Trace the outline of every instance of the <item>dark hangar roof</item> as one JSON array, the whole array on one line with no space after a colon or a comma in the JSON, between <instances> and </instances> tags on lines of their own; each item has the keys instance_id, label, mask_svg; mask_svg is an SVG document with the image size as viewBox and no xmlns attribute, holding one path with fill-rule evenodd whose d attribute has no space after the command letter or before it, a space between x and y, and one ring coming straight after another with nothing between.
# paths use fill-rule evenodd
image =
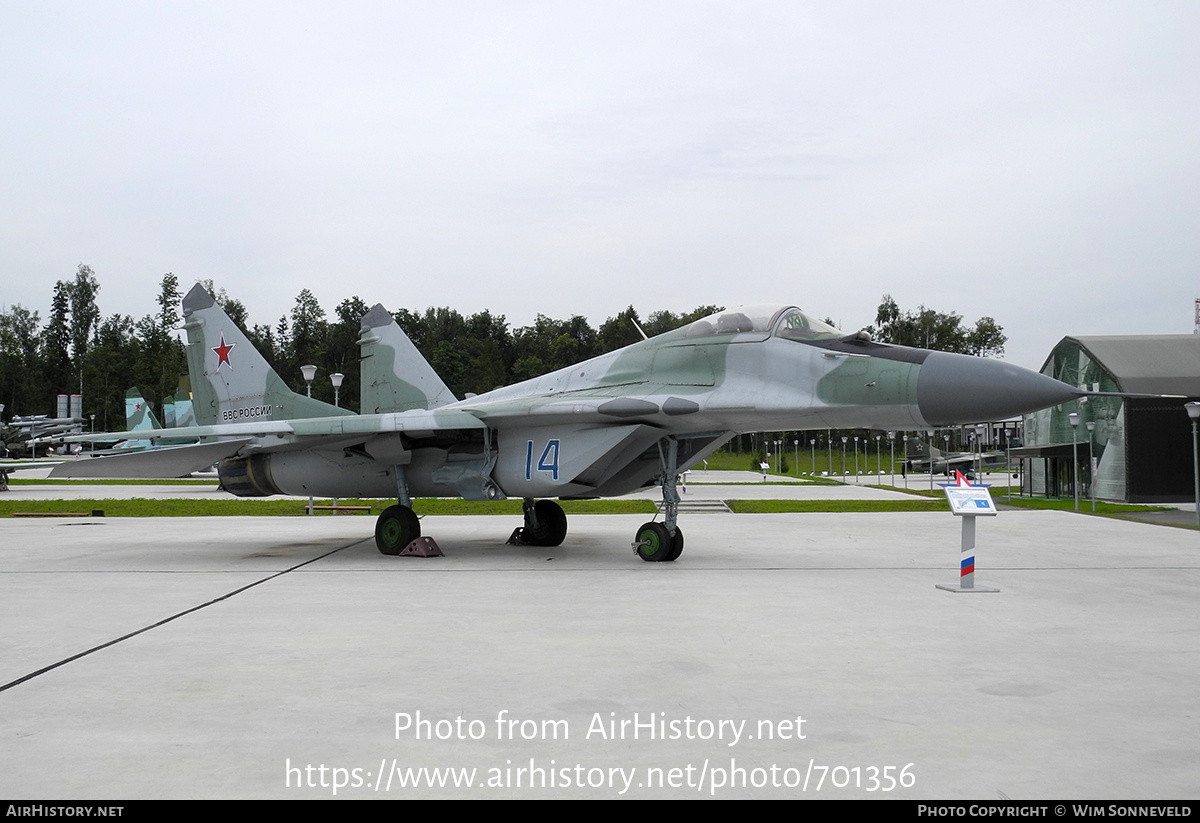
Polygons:
<instances>
[{"instance_id":1,"label":"dark hangar roof","mask_svg":"<svg viewBox=\"0 0 1200 823\"><path fill-rule=\"evenodd\" d=\"M1192 334L1171 335L1097 336L1067 336L1059 345L1070 341L1082 348L1093 360L1101 364L1116 380L1123 391L1183 395L1200 398L1200 335Z\"/></svg>"}]
</instances>

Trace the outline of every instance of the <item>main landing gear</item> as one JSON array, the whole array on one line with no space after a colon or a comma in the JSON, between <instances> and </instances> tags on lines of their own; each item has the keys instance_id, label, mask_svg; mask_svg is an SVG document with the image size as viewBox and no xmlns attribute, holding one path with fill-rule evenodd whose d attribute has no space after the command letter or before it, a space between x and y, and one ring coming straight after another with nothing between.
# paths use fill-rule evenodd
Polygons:
<instances>
[{"instance_id":1,"label":"main landing gear","mask_svg":"<svg viewBox=\"0 0 1200 823\"><path fill-rule=\"evenodd\" d=\"M414 540L420 536L420 521L409 506L400 504L390 506L382 512L377 521L375 532L375 539L378 550L385 555L397 555Z\"/></svg>"},{"instance_id":2,"label":"main landing gear","mask_svg":"<svg viewBox=\"0 0 1200 823\"><path fill-rule=\"evenodd\" d=\"M378 518L375 531L375 539L378 550L383 554L393 556L398 555L414 540L421 536L420 522L412 509L403 465L394 465L393 469L396 481L398 503L385 509Z\"/></svg>"},{"instance_id":3,"label":"main landing gear","mask_svg":"<svg viewBox=\"0 0 1200 823\"><path fill-rule=\"evenodd\" d=\"M514 530L507 543L511 545L557 546L562 543L567 532L567 518L561 506L554 501L545 499L535 501L531 498L523 499L524 525Z\"/></svg>"},{"instance_id":4,"label":"main landing gear","mask_svg":"<svg viewBox=\"0 0 1200 823\"><path fill-rule=\"evenodd\" d=\"M648 522L639 527L632 545L633 551L646 562L669 562L677 559L684 549L684 534L677 524L679 500L677 469L678 442L672 438L666 438L658 446L663 469L658 482L662 486L664 522ZM549 547L561 545L567 533L567 518L561 506L554 500L525 498L523 502L524 525L515 529L507 542L511 544ZM398 503L385 509L376 522L375 537L378 550L385 555L397 555L421 535L420 522L411 507L401 469L397 466Z\"/></svg>"},{"instance_id":5,"label":"main landing gear","mask_svg":"<svg viewBox=\"0 0 1200 823\"><path fill-rule=\"evenodd\" d=\"M660 441L658 446L663 470L659 480L662 488L664 519L663 523L649 522L639 527L632 545L634 552L646 562L667 562L676 560L682 553L684 545L683 533L676 524L680 497L677 490L677 466L678 442L672 438L665 438L666 449Z\"/></svg>"}]
</instances>

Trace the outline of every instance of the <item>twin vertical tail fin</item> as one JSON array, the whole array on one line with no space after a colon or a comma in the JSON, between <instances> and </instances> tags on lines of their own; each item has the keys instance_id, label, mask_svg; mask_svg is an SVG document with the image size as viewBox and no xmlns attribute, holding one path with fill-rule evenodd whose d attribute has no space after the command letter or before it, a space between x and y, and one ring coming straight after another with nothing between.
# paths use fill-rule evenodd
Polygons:
<instances>
[{"instance_id":1,"label":"twin vertical tail fin","mask_svg":"<svg viewBox=\"0 0 1200 823\"><path fill-rule=\"evenodd\" d=\"M198 425L266 419L277 420L346 415L352 412L291 391L202 285L196 284L183 299L184 328L188 337L187 356L191 390L191 410ZM359 343L361 354L361 410L366 414L437 408L453 402L457 399L383 306L377 304L362 318Z\"/></svg>"},{"instance_id":2,"label":"twin vertical tail fin","mask_svg":"<svg viewBox=\"0 0 1200 823\"><path fill-rule=\"evenodd\" d=\"M183 299L184 329L188 335L187 360L196 422L200 425L261 420L281 420L354 414L348 410L293 392L271 367L203 286L196 284Z\"/></svg>"},{"instance_id":3,"label":"twin vertical tail fin","mask_svg":"<svg viewBox=\"0 0 1200 823\"><path fill-rule=\"evenodd\" d=\"M456 398L385 308L377 303L362 319L359 343L361 354L361 409L364 414L400 412L416 409L432 409L454 402Z\"/></svg>"}]
</instances>

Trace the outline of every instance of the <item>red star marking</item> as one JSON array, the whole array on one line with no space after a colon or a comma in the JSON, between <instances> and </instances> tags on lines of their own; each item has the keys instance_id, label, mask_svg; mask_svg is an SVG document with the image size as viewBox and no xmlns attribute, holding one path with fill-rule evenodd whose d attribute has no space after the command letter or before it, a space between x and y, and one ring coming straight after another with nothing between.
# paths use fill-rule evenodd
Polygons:
<instances>
[{"instance_id":1,"label":"red star marking","mask_svg":"<svg viewBox=\"0 0 1200 823\"><path fill-rule=\"evenodd\" d=\"M229 358L229 354L236 343L232 344L226 344L222 331L220 346L212 348L212 351L217 354L218 358L217 370L219 371L222 365L229 365L232 370L232 364Z\"/></svg>"}]
</instances>

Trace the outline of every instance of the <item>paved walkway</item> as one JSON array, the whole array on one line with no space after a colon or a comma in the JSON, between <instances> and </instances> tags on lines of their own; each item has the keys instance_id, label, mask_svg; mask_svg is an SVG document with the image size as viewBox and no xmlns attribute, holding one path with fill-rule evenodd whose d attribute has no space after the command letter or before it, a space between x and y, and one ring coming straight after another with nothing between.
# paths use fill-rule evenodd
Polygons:
<instances>
[{"instance_id":1,"label":"paved walkway","mask_svg":"<svg viewBox=\"0 0 1200 823\"><path fill-rule=\"evenodd\" d=\"M958 580L960 521L945 513L697 515L680 520L688 542L677 563L642 563L629 544L644 515L575 516L565 544L552 549L504 545L519 517L426 517L421 524L448 556L428 559L384 557L374 549L372 517L0 520L0 775L9 795L60 800L76 798L655 798L1154 799L1195 797L1200 791L1200 717L1193 709L1200 672L1200 541L1193 531L1052 511L1012 511L979 523L976 576L999 594L953 595L934 586Z\"/></svg>"}]
</instances>

